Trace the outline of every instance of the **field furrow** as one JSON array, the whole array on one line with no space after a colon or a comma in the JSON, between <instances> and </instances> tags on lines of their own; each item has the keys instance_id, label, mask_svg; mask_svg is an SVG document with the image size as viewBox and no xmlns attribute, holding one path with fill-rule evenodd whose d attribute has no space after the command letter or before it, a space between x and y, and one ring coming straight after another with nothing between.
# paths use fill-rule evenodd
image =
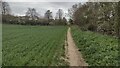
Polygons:
<instances>
[{"instance_id":1,"label":"field furrow","mask_svg":"<svg viewBox=\"0 0 120 68\"><path fill-rule=\"evenodd\" d=\"M66 26L27 26L11 25L5 25L4 23L3 28L3 57L3 61L2 65L5 66L56 66L67 65L67 63L63 60L59 58L64 57L64 41L66 36L67 28Z\"/></svg>"}]
</instances>

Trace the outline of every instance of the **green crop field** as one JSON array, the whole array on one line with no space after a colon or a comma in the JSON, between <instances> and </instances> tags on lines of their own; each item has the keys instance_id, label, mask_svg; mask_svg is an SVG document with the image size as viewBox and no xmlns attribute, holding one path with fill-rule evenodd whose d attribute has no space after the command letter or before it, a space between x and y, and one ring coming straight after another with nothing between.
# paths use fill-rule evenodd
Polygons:
<instances>
[{"instance_id":1,"label":"green crop field","mask_svg":"<svg viewBox=\"0 0 120 68\"><path fill-rule=\"evenodd\" d=\"M2 65L5 66L56 66L67 65L67 63L61 58L65 56L64 53L64 43L66 36L67 31L67 27L65 26L30 26L14 25L5 25L4 23L3 28L3 41L2 39L3 45L2 44L3 52L2 50L3 56L3 60Z\"/></svg>"},{"instance_id":2,"label":"green crop field","mask_svg":"<svg viewBox=\"0 0 120 68\"><path fill-rule=\"evenodd\" d=\"M82 31L77 27L73 26L75 27L72 27L72 34L74 39L76 43L76 44L82 53L84 58L85 58L85 61L91 66L109 66L107 65L112 66L118 65L118 39L114 38L110 36L103 35L96 33L88 31Z\"/></svg>"},{"instance_id":3,"label":"green crop field","mask_svg":"<svg viewBox=\"0 0 120 68\"><path fill-rule=\"evenodd\" d=\"M33 26L25 25L27 26L17 25L8 25L4 24L2 28L3 31L1 32L3 33L2 38L2 60L3 60L2 63L3 66L66 66L69 64L64 60L65 54L65 50L64 46L67 33L67 26ZM76 26L72 26L72 35L74 40L76 44L83 56L83 57L87 63L91 66L111 66L118 65L118 39L115 38L111 36L103 35L102 35L98 33L87 31L82 31Z\"/></svg>"}]
</instances>

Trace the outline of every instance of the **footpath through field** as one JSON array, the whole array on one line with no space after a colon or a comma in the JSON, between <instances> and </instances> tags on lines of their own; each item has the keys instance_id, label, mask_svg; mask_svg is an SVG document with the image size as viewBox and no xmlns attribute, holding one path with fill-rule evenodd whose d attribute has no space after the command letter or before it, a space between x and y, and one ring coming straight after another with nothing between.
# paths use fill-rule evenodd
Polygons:
<instances>
[{"instance_id":1,"label":"footpath through field","mask_svg":"<svg viewBox=\"0 0 120 68\"><path fill-rule=\"evenodd\" d=\"M78 51L78 49L75 44L72 37L71 32L71 28L69 27L67 34L67 42L68 44L67 49L67 53L68 61L70 64L70 66L88 66L88 65L84 60L82 57L81 53Z\"/></svg>"}]
</instances>

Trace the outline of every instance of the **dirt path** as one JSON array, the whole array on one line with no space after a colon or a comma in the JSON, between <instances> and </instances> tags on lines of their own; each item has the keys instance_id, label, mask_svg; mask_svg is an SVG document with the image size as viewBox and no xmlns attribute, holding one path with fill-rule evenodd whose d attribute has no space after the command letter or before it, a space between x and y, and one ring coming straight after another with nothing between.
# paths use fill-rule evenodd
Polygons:
<instances>
[{"instance_id":1,"label":"dirt path","mask_svg":"<svg viewBox=\"0 0 120 68\"><path fill-rule=\"evenodd\" d=\"M88 65L84 60L82 57L81 53L78 51L78 49L75 44L72 37L71 32L71 28L69 28L67 34L67 45L68 43L67 49L67 53L68 61L70 64L70 66L88 66Z\"/></svg>"}]
</instances>

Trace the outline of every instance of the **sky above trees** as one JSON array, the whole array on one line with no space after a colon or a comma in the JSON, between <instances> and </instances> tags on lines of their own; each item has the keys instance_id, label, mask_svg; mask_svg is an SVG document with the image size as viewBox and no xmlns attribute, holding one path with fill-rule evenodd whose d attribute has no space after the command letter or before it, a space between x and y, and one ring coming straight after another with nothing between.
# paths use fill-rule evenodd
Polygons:
<instances>
[{"instance_id":1,"label":"sky above trees","mask_svg":"<svg viewBox=\"0 0 120 68\"><path fill-rule=\"evenodd\" d=\"M51 10L53 14L53 16L55 16L57 11L59 10L57 9L61 9L65 12L63 13L68 13L68 9L72 7L71 6L75 4L77 2L9 2L9 4L11 8L12 14L19 15L25 15L25 14L27 10L27 8L35 8L38 13L42 16L44 15L44 14L47 10Z\"/></svg>"},{"instance_id":2,"label":"sky above trees","mask_svg":"<svg viewBox=\"0 0 120 68\"><path fill-rule=\"evenodd\" d=\"M71 6L75 4L75 3L82 2L86 2L89 0L2 0L8 2L10 6L12 13L12 14L20 16L24 16L27 11L28 8L35 8L36 10L40 15L41 16L45 15L44 14L47 10L51 10L51 11L53 15L54 18L56 14L56 12L59 10L57 9L62 9L64 11L64 15L67 19L68 18L67 13L68 13L68 9L72 7ZM90 0L92 1L94 0Z\"/></svg>"},{"instance_id":3,"label":"sky above trees","mask_svg":"<svg viewBox=\"0 0 120 68\"><path fill-rule=\"evenodd\" d=\"M89 0L5 0L3 1L12 2L84 2Z\"/></svg>"},{"instance_id":4,"label":"sky above trees","mask_svg":"<svg viewBox=\"0 0 120 68\"><path fill-rule=\"evenodd\" d=\"M58 9L62 9L64 11L64 15L67 19L68 15L67 17L68 9L72 7L71 6L75 4L77 2L85 2L88 0L80 0L82 1L78 0L3 0L9 3L12 13L12 14L20 16L24 16L27 11L28 8L35 8L36 10L40 15L41 16L45 15L44 14L47 10L51 10L51 11L53 15L54 18L56 15L56 11L57 13Z\"/></svg>"}]
</instances>

